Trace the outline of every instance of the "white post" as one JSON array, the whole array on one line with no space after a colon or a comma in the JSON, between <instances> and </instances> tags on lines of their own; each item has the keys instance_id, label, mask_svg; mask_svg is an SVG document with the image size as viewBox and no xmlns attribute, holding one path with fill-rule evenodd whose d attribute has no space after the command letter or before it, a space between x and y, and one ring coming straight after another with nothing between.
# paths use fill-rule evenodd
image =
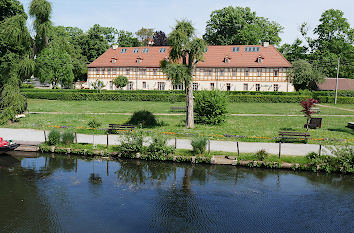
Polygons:
<instances>
[{"instance_id":1,"label":"white post","mask_svg":"<svg viewBox=\"0 0 354 233\"><path fill-rule=\"evenodd\" d=\"M337 73L336 82L335 97L335 104L337 104L337 99L338 89L338 85L339 71L340 57L338 59Z\"/></svg>"}]
</instances>

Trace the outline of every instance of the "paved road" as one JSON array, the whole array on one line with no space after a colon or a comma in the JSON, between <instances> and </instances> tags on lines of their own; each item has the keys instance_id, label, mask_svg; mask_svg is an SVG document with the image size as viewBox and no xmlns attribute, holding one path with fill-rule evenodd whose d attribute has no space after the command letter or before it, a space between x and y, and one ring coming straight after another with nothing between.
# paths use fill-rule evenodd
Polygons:
<instances>
[{"instance_id":1,"label":"paved road","mask_svg":"<svg viewBox=\"0 0 354 233\"><path fill-rule=\"evenodd\" d=\"M34 145L44 142L44 130L24 129L16 129L0 128L0 137L2 137L6 140L12 139L19 143L24 143ZM299 144L283 143L281 146L281 154L293 156L296 155L300 155L304 156L311 152L319 152L319 145L315 144ZM268 153L275 154L279 153L279 143L269 143L247 142L239 142L239 149L240 153L254 153L264 148ZM237 152L237 142L231 141L221 141L211 140L210 145L210 151ZM192 149L191 142L189 139L177 139L177 149ZM78 134L77 138L79 143L92 143L93 141L93 135ZM107 135L97 135L94 137L95 141L95 144L107 144ZM109 135L108 140L110 145L120 145L119 135ZM322 154L331 154L326 148L322 147ZM175 145L175 139L170 139L168 142L169 145ZM45 135L48 135L48 130Z\"/></svg>"}]
</instances>

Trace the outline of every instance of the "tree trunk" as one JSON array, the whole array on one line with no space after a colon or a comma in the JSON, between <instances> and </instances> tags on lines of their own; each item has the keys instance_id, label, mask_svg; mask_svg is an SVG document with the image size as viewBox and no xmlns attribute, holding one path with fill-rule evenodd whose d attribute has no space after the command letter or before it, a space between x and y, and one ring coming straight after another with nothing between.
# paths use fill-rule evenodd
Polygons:
<instances>
[{"instance_id":1,"label":"tree trunk","mask_svg":"<svg viewBox=\"0 0 354 233\"><path fill-rule=\"evenodd\" d=\"M189 128L193 129L194 127L194 106L193 89L193 84L191 81L188 85L188 87L186 84L186 105L187 109L186 116L186 127Z\"/></svg>"}]
</instances>

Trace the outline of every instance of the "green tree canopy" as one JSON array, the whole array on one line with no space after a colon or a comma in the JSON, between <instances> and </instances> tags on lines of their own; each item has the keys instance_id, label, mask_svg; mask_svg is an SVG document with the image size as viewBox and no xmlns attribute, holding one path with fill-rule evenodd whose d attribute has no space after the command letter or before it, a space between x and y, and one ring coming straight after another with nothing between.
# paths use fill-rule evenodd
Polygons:
<instances>
[{"instance_id":1,"label":"green tree canopy","mask_svg":"<svg viewBox=\"0 0 354 233\"><path fill-rule=\"evenodd\" d=\"M118 33L117 40L117 44L121 47L139 47L141 44L137 38L132 35L134 34L128 31L120 30Z\"/></svg>"},{"instance_id":2,"label":"green tree canopy","mask_svg":"<svg viewBox=\"0 0 354 233\"><path fill-rule=\"evenodd\" d=\"M293 44L283 44L279 49L279 50L289 62L293 62L293 61L301 59L304 60L308 59L309 56L308 51L308 47L307 47L301 44L303 43L300 39L296 39Z\"/></svg>"},{"instance_id":3,"label":"green tree canopy","mask_svg":"<svg viewBox=\"0 0 354 233\"><path fill-rule=\"evenodd\" d=\"M37 56L36 63L36 69L35 76L39 78L41 82L46 82L51 83L55 88L59 84L67 87L71 85L74 79L73 67L70 55L66 51L61 49L58 45L54 44L46 48Z\"/></svg>"},{"instance_id":4,"label":"green tree canopy","mask_svg":"<svg viewBox=\"0 0 354 233\"><path fill-rule=\"evenodd\" d=\"M154 34L154 30L151 28L146 28L142 27L141 29L136 32L136 34L140 40L141 42L144 46L147 46L150 40L152 40Z\"/></svg>"},{"instance_id":5,"label":"green tree canopy","mask_svg":"<svg viewBox=\"0 0 354 233\"><path fill-rule=\"evenodd\" d=\"M258 44L261 42L269 42L273 44L279 45L281 39L279 35L282 31L283 27L274 21L270 21L266 18L260 17L256 15L256 12L252 12L250 8L236 7L229 6L220 10L216 10L211 13L210 18L207 22L206 31L205 35L203 37L209 44L216 45L234 45L238 44L242 45L253 44Z\"/></svg>"},{"instance_id":6,"label":"green tree canopy","mask_svg":"<svg viewBox=\"0 0 354 233\"><path fill-rule=\"evenodd\" d=\"M113 84L118 88L120 89L128 85L129 81L127 77L123 76L119 76L113 80Z\"/></svg>"},{"instance_id":7,"label":"green tree canopy","mask_svg":"<svg viewBox=\"0 0 354 233\"><path fill-rule=\"evenodd\" d=\"M9 18L16 15L23 15L27 20L27 16L22 5L19 1L15 0L0 0L0 21L2 21L7 18Z\"/></svg>"},{"instance_id":8,"label":"green tree canopy","mask_svg":"<svg viewBox=\"0 0 354 233\"><path fill-rule=\"evenodd\" d=\"M323 82L325 78L321 71L312 66L308 61L304 60L298 60L292 63L293 66L288 73L288 76L290 80L294 86L296 90L316 90L317 88L317 84Z\"/></svg>"},{"instance_id":9,"label":"green tree canopy","mask_svg":"<svg viewBox=\"0 0 354 233\"><path fill-rule=\"evenodd\" d=\"M300 30L306 39L311 49L311 54L310 59L313 60L316 65L323 68L324 74L329 77L335 77L337 72L337 63L339 56L341 60L341 66L339 76L344 78L354 78L354 30L350 25L343 12L339 10L329 9L324 12L321 16L319 25L313 30L316 39L311 38L307 35L308 29L307 25L305 22Z\"/></svg>"}]
</instances>

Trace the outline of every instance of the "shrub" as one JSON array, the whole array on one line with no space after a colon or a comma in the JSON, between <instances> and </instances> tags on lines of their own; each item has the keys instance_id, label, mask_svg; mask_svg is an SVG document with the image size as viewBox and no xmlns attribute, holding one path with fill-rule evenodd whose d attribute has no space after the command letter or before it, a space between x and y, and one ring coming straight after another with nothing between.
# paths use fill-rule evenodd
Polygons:
<instances>
[{"instance_id":1,"label":"shrub","mask_svg":"<svg viewBox=\"0 0 354 233\"><path fill-rule=\"evenodd\" d=\"M155 116L150 112L145 110L141 110L143 111L137 111L133 113L133 114L127 123L129 124L136 125L140 125L143 127L150 127L157 126L158 124L158 123Z\"/></svg>"},{"instance_id":2,"label":"shrub","mask_svg":"<svg viewBox=\"0 0 354 233\"><path fill-rule=\"evenodd\" d=\"M127 77L123 76L118 76L117 78L113 79L113 83L116 87L120 89L128 85L129 81Z\"/></svg>"},{"instance_id":3,"label":"shrub","mask_svg":"<svg viewBox=\"0 0 354 233\"><path fill-rule=\"evenodd\" d=\"M333 155L334 154L336 156L338 163L339 168L341 172L348 173L354 173L354 147L348 144L347 144L343 146L332 146L330 149Z\"/></svg>"},{"instance_id":4,"label":"shrub","mask_svg":"<svg viewBox=\"0 0 354 233\"><path fill-rule=\"evenodd\" d=\"M62 143L65 144L72 144L74 141L74 133L70 131L65 131L62 135Z\"/></svg>"},{"instance_id":5,"label":"shrub","mask_svg":"<svg viewBox=\"0 0 354 233\"><path fill-rule=\"evenodd\" d=\"M142 130L136 130L132 132L126 132L128 133L122 135L121 140L121 144L119 148L121 152L121 153L127 157L134 157L136 153L140 153L144 151L144 134Z\"/></svg>"},{"instance_id":6,"label":"shrub","mask_svg":"<svg viewBox=\"0 0 354 233\"><path fill-rule=\"evenodd\" d=\"M217 125L225 121L225 115L227 112L227 96L225 92L217 91L201 91L196 94L195 101L195 106L194 111L196 114L196 121L197 123Z\"/></svg>"},{"instance_id":7,"label":"shrub","mask_svg":"<svg viewBox=\"0 0 354 233\"><path fill-rule=\"evenodd\" d=\"M156 158L160 158L163 156L168 156L169 154L173 154L175 150L173 147L167 145L167 141L166 137L159 135L154 135L152 138L152 143L148 146L147 151L148 154L150 159Z\"/></svg>"},{"instance_id":8,"label":"shrub","mask_svg":"<svg viewBox=\"0 0 354 233\"><path fill-rule=\"evenodd\" d=\"M193 153L196 154L202 154L204 153L206 149L207 141L208 139L206 137L198 136L199 137L194 137L192 140L191 144L193 148Z\"/></svg>"},{"instance_id":9,"label":"shrub","mask_svg":"<svg viewBox=\"0 0 354 233\"><path fill-rule=\"evenodd\" d=\"M256 152L255 156L257 160L262 161L269 157L269 154L264 150L266 149L262 149L260 150L257 152Z\"/></svg>"},{"instance_id":10,"label":"shrub","mask_svg":"<svg viewBox=\"0 0 354 233\"><path fill-rule=\"evenodd\" d=\"M51 130L48 136L48 144L51 145L55 145L59 144L61 136L59 131L56 129L52 129L54 130Z\"/></svg>"}]
</instances>

